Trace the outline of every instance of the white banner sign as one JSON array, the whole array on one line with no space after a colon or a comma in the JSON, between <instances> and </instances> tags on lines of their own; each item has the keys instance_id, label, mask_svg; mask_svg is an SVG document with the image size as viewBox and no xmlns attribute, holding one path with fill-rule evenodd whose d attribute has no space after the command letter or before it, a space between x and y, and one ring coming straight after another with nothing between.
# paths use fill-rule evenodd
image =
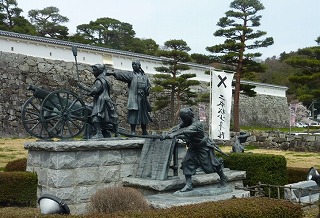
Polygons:
<instances>
[{"instance_id":1,"label":"white banner sign","mask_svg":"<svg viewBox=\"0 0 320 218\"><path fill-rule=\"evenodd\" d=\"M211 74L211 115L211 139L230 140L230 119L232 99L232 87L233 73L229 73L217 71L212 71Z\"/></svg>"}]
</instances>

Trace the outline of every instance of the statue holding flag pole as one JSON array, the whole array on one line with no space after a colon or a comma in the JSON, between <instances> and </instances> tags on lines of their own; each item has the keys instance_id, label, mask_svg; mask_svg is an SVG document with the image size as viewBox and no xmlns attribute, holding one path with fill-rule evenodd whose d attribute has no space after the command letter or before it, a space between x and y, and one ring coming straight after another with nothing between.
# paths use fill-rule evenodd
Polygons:
<instances>
[{"instance_id":1,"label":"statue holding flag pole","mask_svg":"<svg viewBox=\"0 0 320 218\"><path fill-rule=\"evenodd\" d=\"M72 46L72 51L75 58L76 70L77 72L78 86L80 89L85 91L87 95L93 97L93 103L91 113L89 117L90 121L93 125L95 129L95 135L90 136L89 131L89 127L87 124L86 137L92 139L99 139L111 136L107 129L111 124L116 137L118 137L118 115L115 108L115 104L112 100L110 96L110 84L107 78L106 72L107 72L105 65L99 64L92 65L92 73L95 78L93 85L89 87L82 83L80 81L77 59L77 47ZM80 97L83 93L80 91Z\"/></svg>"}]
</instances>

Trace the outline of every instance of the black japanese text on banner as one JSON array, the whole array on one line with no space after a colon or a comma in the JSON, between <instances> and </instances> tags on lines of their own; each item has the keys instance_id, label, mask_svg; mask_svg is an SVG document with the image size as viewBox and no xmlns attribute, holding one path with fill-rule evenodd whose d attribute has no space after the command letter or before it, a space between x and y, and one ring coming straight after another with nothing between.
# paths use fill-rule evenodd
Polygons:
<instances>
[{"instance_id":1,"label":"black japanese text on banner","mask_svg":"<svg viewBox=\"0 0 320 218\"><path fill-rule=\"evenodd\" d=\"M221 71L211 71L211 130L211 139L230 140L230 119L232 99L232 82L234 73L228 73Z\"/></svg>"}]
</instances>

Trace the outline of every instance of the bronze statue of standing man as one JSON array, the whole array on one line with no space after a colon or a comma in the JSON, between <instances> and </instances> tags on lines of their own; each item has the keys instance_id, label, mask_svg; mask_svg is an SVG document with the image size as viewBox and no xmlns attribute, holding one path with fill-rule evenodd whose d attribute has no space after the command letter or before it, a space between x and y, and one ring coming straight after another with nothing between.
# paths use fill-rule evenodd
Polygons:
<instances>
[{"instance_id":1,"label":"bronze statue of standing man","mask_svg":"<svg viewBox=\"0 0 320 218\"><path fill-rule=\"evenodd\" d=\"M109 73L107 75L113 75L117 80L122 81L127 83L129 88L127 106L128 112L127 121L131 127L131 134L136 134L136 126L141 124L142 134L144 135L148 135L147 128L148 123L152 122L151 116L150 116L149 112L151 112L151 107L149 102L147 98L149 96L151 85L149 78L145 74L141 67L140 61L135 59L132 63L133 72Z\"/></svg>"}]
</instances>

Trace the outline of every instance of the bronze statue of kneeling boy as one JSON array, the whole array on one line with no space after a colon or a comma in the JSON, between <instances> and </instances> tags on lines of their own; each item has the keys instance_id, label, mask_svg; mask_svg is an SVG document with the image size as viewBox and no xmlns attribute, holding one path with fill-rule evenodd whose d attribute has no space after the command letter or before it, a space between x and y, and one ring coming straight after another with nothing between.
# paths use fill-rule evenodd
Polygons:
<instances>
[{"instance_id":1,"label":"bronze statue of kneeling boy","mask_svg":"<svg viewBox=\"0 0 320 218\"><path fill-rule=\"evenodd\" d=\"M186 182L185 186L179 192L185 192L193 190L192 175L195 175L197 168L201 167L206 174L217 172L220 178L220 187L225 187L227 181L226 177L223 172L223 165L222 160L216 157L214 150L216 146L213 141L208 138L205 134L203 124L198 120L194 120L194 114L191 108L184 108L180 110L180 116L182 123L178 127L178 129L164 136L164 139L170 139L174 138L183 139L187 143L188 149L186 154L182 162L181 168L185 176Z\"/></svg>"}]
</instances>

